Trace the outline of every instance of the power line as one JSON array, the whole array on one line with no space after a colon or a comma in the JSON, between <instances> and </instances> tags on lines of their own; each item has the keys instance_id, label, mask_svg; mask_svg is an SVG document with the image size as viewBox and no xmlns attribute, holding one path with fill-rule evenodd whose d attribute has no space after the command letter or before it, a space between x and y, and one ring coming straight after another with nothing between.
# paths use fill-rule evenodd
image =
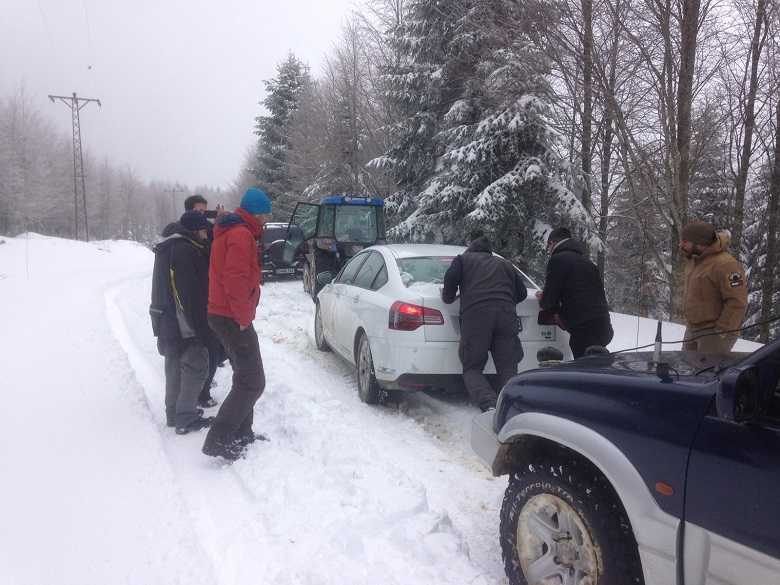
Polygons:
<instances>
[{"instance_id":1,"label":"power line","mask_svg":"<svg viewBox=\"0 0 780 585\"><path fill-rule=\"evenodd\" d=\"M81 109L91 102L95 102L102 108L101 100L92 98L79 98L75 92L70 96L48 95L51 102L60 101L70 108L72 113L73 147L74 191L74 239L79 240L79 207L81 199L85 241L89 241L88 219L85 178L79 113Z\"/></svg>"},{"instance_id":2,"label":"power line","mask_svg":"<svg viewBox=\"0 0 780 585\"><path fill-rule=\"evenodd\" d=\"M94 54L92 42L91 31L90 23L86 4L86 0L82 0L82 3L86 25L88 46L89 56L90 60L93 58Z\"/></svg>"},{"instance_id":3,"label":"power line","mask_svg":"<svg viewBox=\"0 0 780 585\"><path fill-rule=\"evenodd\" d=\"M38 8L50 47L53 55L56 55L56 52L50 28L42 6L40 0L37 0L37 4Z\"/></svg>"}]
</instances>

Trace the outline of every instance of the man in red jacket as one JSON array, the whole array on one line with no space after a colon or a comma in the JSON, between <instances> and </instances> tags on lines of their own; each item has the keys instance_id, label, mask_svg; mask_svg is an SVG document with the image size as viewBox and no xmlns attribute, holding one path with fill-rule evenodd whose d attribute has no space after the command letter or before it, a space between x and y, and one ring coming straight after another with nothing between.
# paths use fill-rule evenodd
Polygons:
<instances>
[{"instance_id":1,"label":"man in red jacket","mask_svg":"<svg viewBox=\"0 0 780 585\"><path fill-rule=\"evenodd\" d=\"M213 422L202 448L204 454L235 460L243 455L246 447L257 439L264 439L263 435L255 435L252 427L254 406L264 390L265 378L257 335L252 324L260 298L261 280L260 256L257 247L262 237L263 227L271 212L271 201L263 190L251 187L246 191L237 210L219 218L215 225L209 270L208 324L224 346L233 367L232 387Z\"/></svg>"}]
</instances>

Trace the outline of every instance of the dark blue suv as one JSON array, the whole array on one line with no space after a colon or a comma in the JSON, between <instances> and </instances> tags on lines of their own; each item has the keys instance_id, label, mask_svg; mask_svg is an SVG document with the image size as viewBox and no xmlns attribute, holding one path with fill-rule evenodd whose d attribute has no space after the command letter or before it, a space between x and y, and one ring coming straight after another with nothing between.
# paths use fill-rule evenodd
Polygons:
<instances>
[{"instance_id":1,"label":"dark blue suv","mask_svg":"<svg viewBox=\"0 0 780 585\"><path fill-rule=\"evenodd\" d=\"M475 417L472 428L471 446L496 475L510 475L501 511L500 539L506 571L510 584L628 585L771 585L780 583L780 340L751 353L717 357L679 352L662 354L659 367L648 354L604 354L524 373L512 379L501 392L496 410Z\"/></svg>"}]
</instances>

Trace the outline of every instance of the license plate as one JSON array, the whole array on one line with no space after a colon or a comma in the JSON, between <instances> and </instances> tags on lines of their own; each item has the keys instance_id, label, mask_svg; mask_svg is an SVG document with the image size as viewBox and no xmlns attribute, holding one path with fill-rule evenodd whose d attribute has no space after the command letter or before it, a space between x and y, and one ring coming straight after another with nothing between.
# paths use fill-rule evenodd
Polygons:
<instances>
[{"instance_id":1,"label":"license plate","mask_svg":"<svg viewBox=\"0 0 780 585\"><path fill-rule=\"evenodd\" d=\"M295 273L295 268L279 268L281 269L276 269L275 273L278 274L291 274Z\"/></svg>"},{"instance_id":2,"label":"license plate","mask_svg":"<svg viewBox=\"0 0 780 585\"><path fill-rule=\"evenodd\" d=\"M554 341L556 338L556 326L544 325L539 327L540 337L545 340L550 341Z\"/></svg>"}]
</instances>

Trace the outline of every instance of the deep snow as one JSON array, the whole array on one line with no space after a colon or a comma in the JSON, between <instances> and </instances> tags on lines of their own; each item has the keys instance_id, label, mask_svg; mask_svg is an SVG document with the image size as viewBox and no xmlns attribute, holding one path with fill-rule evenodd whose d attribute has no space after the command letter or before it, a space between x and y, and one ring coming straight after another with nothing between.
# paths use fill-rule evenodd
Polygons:
<instances>
[{"instance_id":1,"label":"deep snow","mask_svg":"<svg viewBox=\"0 0 780 585\"><path fill-rule=\"evenodd\" d=\"M0 429L0 523L0 583L17 585L62 584L263 584L482 585L506 583L498 545L498 513L507 479L491 477L468 449L468 427L475 412L461 396L411 395L400 403L378 408L360 404L350 369L332 355L316 351L311 328L313 306L298 281L270 283L263 288L257 326L268 384L256 408L256 429L269 435L270 442L253 445L247 457L230 467L200 454L204 433L179 437L164 425L162 359L157 353L147 317L152 253L133 242L77 242L32 235L0 242L0 353L3 357L5 422ZM614 350L636 345L636 318L616 315ZM230 385L230 367L219 369L214 394L221 401ZM656 328L651 320L641 320L640 343L651 343ZM664 338L682 334L681 327L667 323Z\"/></svg>"}]
</instances>

